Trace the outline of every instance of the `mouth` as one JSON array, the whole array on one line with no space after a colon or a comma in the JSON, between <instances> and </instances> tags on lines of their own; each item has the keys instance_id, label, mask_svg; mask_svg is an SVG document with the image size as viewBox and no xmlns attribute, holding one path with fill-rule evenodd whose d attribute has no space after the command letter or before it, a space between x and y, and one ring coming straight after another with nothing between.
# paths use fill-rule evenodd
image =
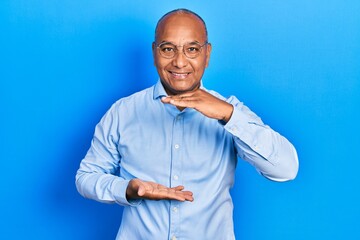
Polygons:
<instances>
[{"instance_id":1,"label":"mouth","mask_svg":"<svg viewBox=\"0 0 360 240\"><path fill-rule=\"evenodd\" d=\"M191 73L189 72L178 72L168 71L171 75L173 78L178 79L183 79L187 78L187 76Z\"/></svg>"}]
</instances>

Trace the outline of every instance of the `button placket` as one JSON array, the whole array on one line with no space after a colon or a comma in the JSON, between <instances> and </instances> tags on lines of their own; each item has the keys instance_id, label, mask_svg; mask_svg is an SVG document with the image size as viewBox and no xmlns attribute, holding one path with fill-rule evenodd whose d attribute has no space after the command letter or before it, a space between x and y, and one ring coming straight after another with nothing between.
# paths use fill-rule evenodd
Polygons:
<instances>
[{"instance_id":1,"label":"button placket","mask_svg":"<svg viewBox=\"0 0 360 240\"><path fill-rule=\"evenodd\" d=\"M170 181L170 186L175 187L181 185L182 179L181 180L182 158L182 146L183 128L183 121L184 119L181 113L175 117L173 121L172 138L171 158ZM176 240L180 230L180 222L179 205L178 201L172 200L170 203L170 232L171 240Z\"/></svg>"}]
</instances>

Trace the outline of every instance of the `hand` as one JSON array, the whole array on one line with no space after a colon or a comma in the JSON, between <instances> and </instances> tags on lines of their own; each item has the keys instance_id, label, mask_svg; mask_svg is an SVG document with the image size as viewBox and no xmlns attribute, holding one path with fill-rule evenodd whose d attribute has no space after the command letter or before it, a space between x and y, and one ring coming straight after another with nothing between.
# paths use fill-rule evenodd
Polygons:
<instances>
[{"instance_id":1,"label":"hand","mask_svg":"<svg viewBox=\"0 0 360 240\"><path fill-rule=\"evenodd\" d=\"M201 89L197 89L197 90L183 94L176 95L172 96L164 97L160 100L164 103L172 104L177 107L181 110L185 108L192 108L200 112L207 117L228 122L232 114L233 110L233 106L230 104L220 99Z\"/></svg>"},{"instance_id":2,"label":"hand","mask_svg":"<svg viewBox=\"0 0 360 240\"><path fill-rule=\"evenodd\" d=\"M169 188L160 184L153 182L149 182L143 181L139 179L132 179L129 183L126 191L126 195L127 199L137 199L142 198L140 199L161 200L168 200L189 201L193 201L193 193L189 191L183 191L184 187L180 186Z\"/></svg>"}]
</instances>

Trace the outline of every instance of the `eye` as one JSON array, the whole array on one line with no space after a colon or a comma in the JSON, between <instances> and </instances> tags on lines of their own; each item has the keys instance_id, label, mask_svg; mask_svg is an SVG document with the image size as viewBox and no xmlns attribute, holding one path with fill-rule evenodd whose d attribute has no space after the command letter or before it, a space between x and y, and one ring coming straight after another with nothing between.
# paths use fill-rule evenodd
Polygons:
<instances>
[{"instance_id":1,"label":"eye","mask_svg":"<svg viewBox=\"0 0 360 240\"><path fill-rule=\"evenodd\" d=\"M162 52L167 53L174 52L175 50L175 48L171 46L161 46L160 48Z\"/></svg>"},{"instance_id":2,"label":"eye","mask_svg":"<svg viewBox=\"0 0 360 240\"><path fill-rule=\"evenodd\" d=\"M196 46L190 46L186 48L186 51L189 53L198 53L200 51L200 47Z\"/></svg>"}]
</instances>

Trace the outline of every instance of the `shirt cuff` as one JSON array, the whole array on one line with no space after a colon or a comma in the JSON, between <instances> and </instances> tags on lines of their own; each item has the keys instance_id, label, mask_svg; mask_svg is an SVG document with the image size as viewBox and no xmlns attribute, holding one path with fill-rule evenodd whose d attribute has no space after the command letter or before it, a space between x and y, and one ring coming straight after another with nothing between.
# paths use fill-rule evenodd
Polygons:
<instances>
[{"instance_id":1,"label":"shirt cuff","mask_svg":"<svg viewBox=\"0 0 360 240\"><path fill-rule=\"evenodd\" d=\"M250 118L246 114L241 111L235 106L234 106L232 115L228 122L224 125L224 128L233 135L241 139L245 142L251 142L252 136L250 133L248 133L244 127L248 125L250 120Z\"/></svg>"},{"instance_id":2,"label":"shirt cuff","mask_svg":"<svg viewBox=\"0 0 360 240\"><path fill-rule=\"evenodd\" d=\"M114 183L114 194L115 202L119 204L119 205L128 206L137 206L141 204L142 200L140 199L136 199L128 200L126 197L126 190L130 180L128 180L116 179Z\"/></svg>"}]
</instances>

